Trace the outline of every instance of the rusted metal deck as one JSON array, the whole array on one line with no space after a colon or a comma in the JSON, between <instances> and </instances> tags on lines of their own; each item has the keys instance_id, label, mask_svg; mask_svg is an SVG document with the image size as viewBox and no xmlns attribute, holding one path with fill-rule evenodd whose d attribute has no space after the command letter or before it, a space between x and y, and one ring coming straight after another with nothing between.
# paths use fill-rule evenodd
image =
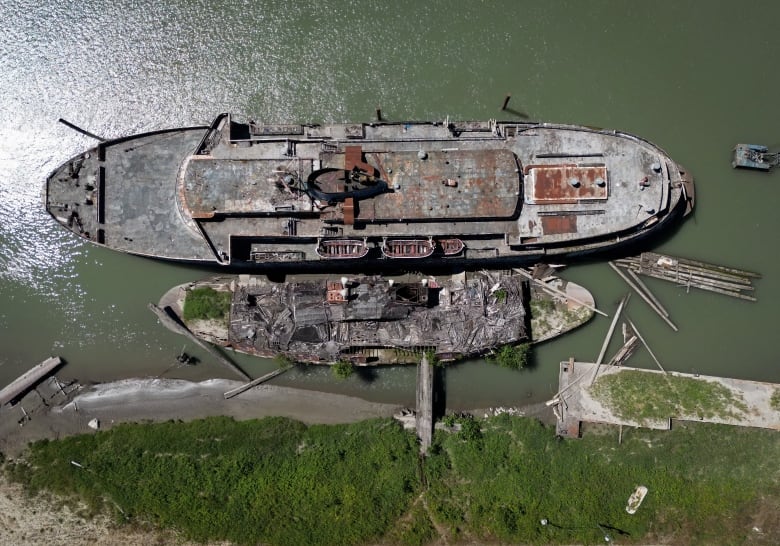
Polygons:
<instances>
[{"instance_id":1,"label":"rusted metal deck","mask_svg":"<svg viewBox=\"0 0 780 546\"><path fill-rule=\"evenodd\" d=\"M389 270L402 264L380 252L384 239L459 239L463 246L455 253L439 251L414 257L420 266L467 265L500 258L516 267L553 257L556 261L635 243L690 211L693 201L693 178L654 144L626 133L566 125L516 121L368 123L293 125L242 123L224 113L208 126L154 132L105 142L61 165L48 179L45 195L47 211L60 223L83 238L119 251L179 261L227 265L239 268L312 271L340 266L319 244L323 240L364 241L358 268L370 263Z\"/></svg>"},{"instance_id":2,"label":"rusted metal deck","mask_svg":"<svg viewBox=\"0 0 780 546\"><path fill-rule=\"evenodd\" d=\"M742 408L732 408L729 417L708 416L684 414L669 415L667 419L637 421L620 417L602 403L593 397L591 391L591 379L597 371L597 363L575 362L574 359L560 363L558 398L556 398L555 411L557 418L557 434L564 437L576 438L580 436L581 423L600 423L666 430L670 429L673 420L715 423L780 430L780 411L772 406L772 399L780 390L780 385L770 383L675 372L667 372L669 376L689 378L701 381L718 383L730 391L735 399L741 402ZM630 371L660 375L661 371L622 367L606 367L602 366L598 372L600 377Z\"/></svg>"}]
</instances>

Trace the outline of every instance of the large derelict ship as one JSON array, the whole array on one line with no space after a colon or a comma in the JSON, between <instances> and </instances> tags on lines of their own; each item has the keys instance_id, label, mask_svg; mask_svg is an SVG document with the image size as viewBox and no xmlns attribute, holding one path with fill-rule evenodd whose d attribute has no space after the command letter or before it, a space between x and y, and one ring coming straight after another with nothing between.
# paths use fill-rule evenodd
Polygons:
<instances>
[{"instance_id":1,"label":"large derelict ship","mask_svg":"<svg viewBox=\"0 0 780 546\"><path fill-rule=\"evenodd\" d=\"M693 178L661 149L638 137L621 132L584 127L525 122L390 122L312 125L238 122L229 114L220 114L211 125L158 131L107 141L65 162L48 177L44 203L52 216L75 233L105 247L133 254L203 265L214 264L253 270L325 270L332 266L418 269L448 264L462 267L477 263L514 266L591 256L626 247L674 223L693 208Z\"/></svg>"}]
</instances>

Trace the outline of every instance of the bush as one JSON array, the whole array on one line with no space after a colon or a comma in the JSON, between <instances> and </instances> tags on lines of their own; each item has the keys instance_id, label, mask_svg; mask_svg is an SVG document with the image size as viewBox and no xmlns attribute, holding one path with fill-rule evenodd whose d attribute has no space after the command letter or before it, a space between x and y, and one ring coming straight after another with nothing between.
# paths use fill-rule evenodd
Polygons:
<instances>
[{"instance_id":1,"label":"bush","mask_svg":"<svg viewBox=\"0 0 780 546\"><path fill-rule=\"evenodd\" d=\"M291 358L283 353L276 353L273 358L274 363L276 364L278 368L283 368L294 365L295 361Z\"/></svg>"},{"instance_id":2,"label":"bush","mask_svg":"<svg viewBox=\"0 0 780 546\"><path fill-rule=\"evenodd\" d=\"M500 366L514 370L523 369L527 364L530 351L530 344L525 343L518 345L505 345L493 353L489 359Z\"/></svg>"},{"instance_id":3,"label":"bush","mask_svg":"<svg viewBox=\"0 0 780 546\"><path fill-rule=\"evenodd\" d=\"M229 312L231 303L232 296L231 292L225 291L218 291L210 287L201 287L188 291L185 300L183 312L183 317L185 321L202 319L209 320L226 318Z\"/></svg>"},{"instance_id":4,"label":"bush","mask_svg":"<svg viewBox=\"0 0 780 546\"><path fill-rule=\"evenodd\" d=\"M345 379L349 377L353 374L354 370L352 363L343 360L339 361L332 366L332 372L334 376L340 379Z\"/></svg>"}]
</instances>

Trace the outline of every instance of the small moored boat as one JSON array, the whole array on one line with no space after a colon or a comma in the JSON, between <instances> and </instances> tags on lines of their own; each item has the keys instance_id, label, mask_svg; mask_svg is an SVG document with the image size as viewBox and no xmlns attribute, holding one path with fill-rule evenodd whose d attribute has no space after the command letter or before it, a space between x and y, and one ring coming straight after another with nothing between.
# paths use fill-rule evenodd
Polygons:
<instances>
[{"instance_id":1,"label":"small moored boat","mask_svg":"<svg viewBox=\"0 0 780 546\"><path fill-rule=\"evenodd\" d=\"M317 255L325 259L349 259L362 258L366 256L369 250L366 240L341 238L335 239L322 239L318 241L316 249Z\"/></svg>"},{"instance_id":2,"label":"small moored boat","mask_svg":"<svg viewBox=\"0 0 780 546\"><path fill-rule=\"evenodd\" d=\"M432 255L435 249L435 243L430 239L383 239L382 252L385 257L392 258L425 258Z\"/></svg>"},{"instance_id":3,"label":"small moored boat","mask_svg":"<svg viewBox=\"0 0 780 546\"><path fill-rule=\"evenodd\" d=\"M440 239L437 241L442 251L443 255L448 256L454 256L460 254L463 250L465 246L462 240L457 238L451 238L447 239Z\"/></svg>"}]
</instances>

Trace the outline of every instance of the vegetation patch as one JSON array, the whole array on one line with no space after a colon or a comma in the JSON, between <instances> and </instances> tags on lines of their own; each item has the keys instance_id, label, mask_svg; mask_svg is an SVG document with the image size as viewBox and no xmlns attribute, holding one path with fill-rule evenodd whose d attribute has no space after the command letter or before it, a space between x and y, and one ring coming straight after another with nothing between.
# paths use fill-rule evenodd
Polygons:
<instances>
[{"instance_id":1,"label":"vegetation patch","mask_svg":"<svg viewBox=\"0 0 780 546\"><path fill-rule=\"evenodd\" d=\"M487 419L451 418L463 428L456 434L437 429L428 457L419 460L416 438L389 418L346 425L308 427L296 421L278 418L238 422L225 418L143 425L122 425L99 433L33 444L23 460L5 463L8 475L34 492L45 488L67 495L75 493L95 509L112 510L120 522L150 521L198 541L228 541L238 544L400 544L420 546L445 538L447 543L536 544L603 544L605 532L615 543L714 544L777 544L780 540L780 475L776 462L780 457L780 442L775 431L702 423L680 423L672 432L624 428L621 445L609 434L589 435L575 442L556 439L553 428L538 421L504 414ZM625 511L627 499L640 483L650 490L634 516Z\"/></svg>"},{"instance_id":2,"label":"vegetation patch","mask_svg":"<svg viewBox=\"0 0 780 546\"><path fill-rule=\"evenodd\" d=\"M285 368L292 365L296 364L295 360L283 353L276 353L273 358L274 363L276 364L278 368Z\"/></svg>"},{"instance_id":3,"label":"vegetation patch","mask_svg":"<svg viewBox=\"0 0 780 546\"><path fill-rule=\"evenodd\" d=\"M231 292L227 291L218 291L210 287L200 287L187 291L183 311L183 317L185 321L198 320L208 320L223 319L228 316L230 308L232 296Z\"/></svg>"},{"instance_id":4,"label":"vegetation patch","mask_svg":"<svg viewBox=\"0 0 780 546\"><path fill-rule=\"evenodd\" d=\"M344 360L341 360L333 364L331 369L334 376L340 379L345 379L351 376L354 372L354 367L352 363Z\"/></svg>"},{"instance_id":5,"label":"vegetation patch","mask_svg":"<svg viewBox=\"0 0 780 546\"><path fill-rule=\"evenodd\" d=\"M483 420L480 438L465 442L463 437L436 430L433 447L425 463L428 505L437 524L464 543L539 544L603 544L605 532L615 543L736 544L745 542L758 512L774 514L780 489L780 477L774 457L780 456L780 446L776 431L700 423L681 424L672 431L633 429L624 432L622 445L617 443L617 427L613 437L591 434L576 442L556 439L552 428L530 419L501 415ZM640 483L650 490L636 514L630 516L625 509L629 496ZM775 544L780 536L780 525L772 515L768 518L775 523L761 526L761 544Z\"/></svg>"},{"instance_id":6,"label":"vegetation patch","mask_svg":"<svg viewBox=\"0 0 780 546\"><path fill-rule=\"evenodd\" d=\"M408 509L414 493L419 492L418 447L414 437L392 420L372 420L344 426L306 426L299 422L278 418L237 422L228 418L211 418L205 420L142 425L121 425L104 432L33 444L25 462L9 466L10 477L26 484L33 492L46 488L65 495L75 493L95 509L120 510L131 520L137 518L180 530L189 539L200 541L228 541L240 544L366 544L384 535Z\"/></svg>"},{"instance_id":7,"label":"vegetation patch","mask_svg":"<svg viewBox=\"0 0 780 546\"><path fill-rule=\"evenodd\" d=\"M502 304L506 302L507 296L507 290L504 288L500 288L494 292L493 295L495 297L497 305L498 304Z\"/></svg>"},{"instance_id":8,"label":"vegetation patch","mask_svg":"<svg viewBox=\"0 0 780 546\"><path fill-rule=\"evenodd\" d=\"M775 388L771 397L770 402L771 407L776 411L780 411L780 389L776 388Z\"/></svg>"},{"instance_id":9,"label":"vegetation patch","mask_svg":"<svg viewBox=\"0 0 780 546\"><path fill-rule=\"evenodd\" d=\"M522 369L527 365L530 352L530 344L525 343L517 345L504 345L494 352L488 359L499 366L515 370Z\"/></svg>"},{"instance_id":10,"label":"vegetation patch","mask_svg":"<svg viewBox=\"0 0 780 546\"><path fill-rule=\"evenodd\" d=\"M600 376L590 389L591 395L597 400L604 404L616 415L624 419L640 422L656 421L679 417L719 418L724 419L738 417L738 413L748 411L744 401L722 384L701 379L630 370Z\"/></svg>"}]
</instances>

